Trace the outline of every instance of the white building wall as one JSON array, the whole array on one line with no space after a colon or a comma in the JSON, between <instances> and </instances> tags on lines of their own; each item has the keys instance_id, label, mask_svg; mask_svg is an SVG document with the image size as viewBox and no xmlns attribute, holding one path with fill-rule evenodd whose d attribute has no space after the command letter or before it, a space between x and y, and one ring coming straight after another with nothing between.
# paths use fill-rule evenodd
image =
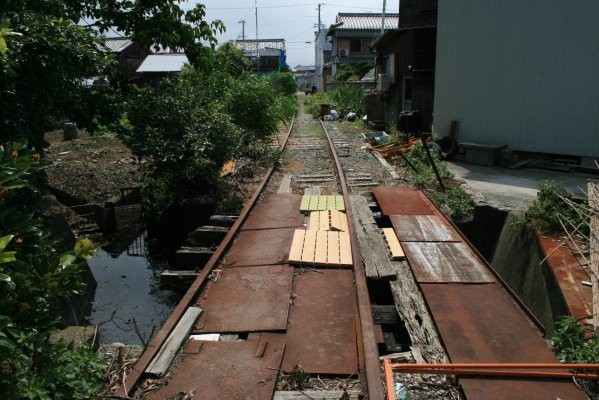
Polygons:
<instances>
[{"instance_id":1,"label":"white building wall","mask_svg":"<svg viewBox=\"0 0 599 400\"><path fill-rule=\"evenodd\" d=\"M458 140L462 142L471 141L508 145L511 149L525 151L583 156L599 159L599 21L599 1L595 0L439 0L437 38L434 119L434 130L442 136L448 135L451 121L458 120L460 124Z\"/></svg>"},{"instance_id":2,"label":"white building wall","mask_svg":"<svg viewBox=\"0 0 599 400\"><path fill-rule=\"evenodd\" d=\"M331 50L332 44L327 41L326 33L328 29L320 29L315 35L315 74L314 81L317 88L320 92L324 89L322 86L322 71L324 64L324 57L323 52L326 50Z\"/></svg>"}]
</instances>

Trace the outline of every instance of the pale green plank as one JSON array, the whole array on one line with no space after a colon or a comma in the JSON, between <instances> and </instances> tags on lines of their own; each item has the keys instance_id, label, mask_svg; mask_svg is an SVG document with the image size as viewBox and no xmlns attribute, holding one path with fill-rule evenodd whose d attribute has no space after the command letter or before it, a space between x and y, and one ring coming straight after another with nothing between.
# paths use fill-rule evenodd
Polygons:
<instances>
[{"instance_id":1,"label":"pale green plank","mask_svg":"<svg viewBox=\"0 0 599 400\"><path fill-rule=\"evenodd\" d=\"M318 203L318 209L319 211L323 211L327 209L327 196L319 196Z\"/></svg>"},{"instance_id":2,"label":"pale green plank","mask_svg":"<svg viewBox=\"0 0 599 400\"><path fill-rule=\"evenodd\" d=\"M311 195L310 203L309 208L310 211L316 211L318 210L318 206L319 196L313 195Z\"/></svg>"},{"instance_id":3,"label":"pale green plank","mask_svg":"<svg viewBox=\"0 0 599 400\"><path fill-rule=\"evenodd\" d=\"M337 195L336 197L335 195L336 201L336 209L339 211L345 211L345 208L343 196L339 195Z\"/></svg>"},{"instance_id":4,"label":"pale green plank","mask_svg":"<svg viewBox=\"0 0 599 400\"><path fill-rule=\"evenodd\" d=\"M327 210L336 210L336 200L334 196L327 196Z\"/></svg>"},{"instance_id":5,"label":"pale green plank","mask_svg":"<svg viewBox=\"0 0 599 400\"><path fill-rule=\"evenodd\" d=\"M300 212L306 212L310 210L309 206L310 204L310 200L311 196L309 195L304 195L302 198L302 200L300 206Z\"/></svg>"}]
</instances>

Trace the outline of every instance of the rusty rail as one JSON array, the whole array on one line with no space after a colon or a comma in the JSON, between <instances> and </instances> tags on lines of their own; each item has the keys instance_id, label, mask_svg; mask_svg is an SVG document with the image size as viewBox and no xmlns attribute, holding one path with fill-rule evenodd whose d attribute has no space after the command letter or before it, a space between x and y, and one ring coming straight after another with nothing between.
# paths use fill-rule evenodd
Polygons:
<instances>
[{"instance_id":1,"label":"rusty rail","mask_svg":"<svg viewBox=\"0 0 599 400\"><path fill-rule=\"evenodd\" d=\"M275 166L273 165L266 171L260 184L256 189L251 199L246 205L237 219L220 244L180 301L174 310L158 332L151 340L139 359L138 359L129 375L125 378L123 384L119 389L117 395L124 397L128 397L143 375L145 370L151 361L156 355L187 309L195 300L198 294L203 287L208 276L218 261L231 244L233 238L245 220L271 176ZM295 121L294 115L284 140L280 147L281 151L285 149Z\"/></svg>"},{"instance_id":2,"label":"rusty rail","mask_svg":"<svg viewBox=\"0 0 599 400\"><path fill-rule=\"evenodd\" d=\"M358 335L362 340L362 349L359 349L364 358L364 364L366 375L366 382L368 397L370 399L384 399L384 392L382 384L380 363L378 357L378 351L374 331L374 326L365 272L365 268L361 256L360 249L353 223L349 223L348 226L352 250L353 266L358 303L358 307L360 323L356 328L358 331ZM349 193L340 161L335 151L332 140L323 122L320 122L328 142L331 153L334 159L345 203L346 213L348 221L353 221L353 216L349 197Z\"/></svg>"}]
</instances>

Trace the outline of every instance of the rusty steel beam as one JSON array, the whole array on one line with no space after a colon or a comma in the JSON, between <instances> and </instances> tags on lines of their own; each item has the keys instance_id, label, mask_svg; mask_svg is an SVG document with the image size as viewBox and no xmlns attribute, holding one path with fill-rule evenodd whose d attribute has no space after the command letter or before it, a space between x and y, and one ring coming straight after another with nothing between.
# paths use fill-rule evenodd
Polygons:
<instances>
[{"instance_id":1,"label":"rusty steel beam","mask_svg":"<svg viewBox=\"0 0 599 400\"><path fill-rule=\"evenodd\" d=\"M381 369L378 354L378 350L374 330L374 326L364 266L361 256L359 244L353 223L348 224L352 250L354 274L358 304L360 323L356 328L358 331L358 337L362 336L362 341L364 360L363 359L366 376L366 380L368 399L385 399L381 376ZM349 221L353 221L353 216L351 206L349 199L349 193L340 161L335 151L332 140L323 122L319 121L325 133L332 155L334 159L346 207L346 214Z\"/></svg>"},{"instance_id":2,"label":"rusty steel beam","mask_svg":"<svg viewBox=\"0 0 599 400\"><path fill-rule=\"evenodd\" d=\"M266 171L260 184L227 234L190 287L180 301L174 310L158 332L151 340L139 359L138 359L130 373L125 379L122 386L118 390L117 395L127 398L136 386L143 375L145 370L162 346L188 307L194 304L197 296L204 285L207 277L218 261L230 245L234 236L239 230L259 196L271 176L275 166L273 165ZM284 151L294 125L295 115L292 120L284 140L280 148Z\"/></svg>"}]
</instances>

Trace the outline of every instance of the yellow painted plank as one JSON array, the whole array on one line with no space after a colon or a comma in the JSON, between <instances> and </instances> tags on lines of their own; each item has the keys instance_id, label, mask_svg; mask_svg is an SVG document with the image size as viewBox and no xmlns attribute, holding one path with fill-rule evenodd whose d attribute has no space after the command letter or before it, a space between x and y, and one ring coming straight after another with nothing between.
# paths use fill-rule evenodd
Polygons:
<instances>
[{"instance_id":1,"label":"yellow painted plank","mask_svg":"<svg viewBox=\"0 0 599 400\"><path fill-rule=\"evenodd\" d=\"M392 260L393 259L404 259L405 255L402 247L393 228L383 228L383 232L389 248L390 250Z\"/></svg>"},{"instance_id":2,"label":"yellow painted plank","mask_svg":"<svg viewBox=\"0 0 599 400\"><path fill-rule=\"evenodd\" d=\"M328 211L319 211L319 219L320 219L319 223L319 227L318 229L322 231L326 231L330 230L329 219Z\"/></svg>"},{"instance_id":3,"label":"yellow painted plank","mask_svg":"<svg viewBox=\"0 0 599 400\"><path fill-rule=\"evenodd\" d=\"M327 196L318 196L318 210L326 210L327 202Z\"/></svg>"},{"instance_id":4,"label":"yellow painted plank","mask_svg":"<svg viewBox=\"0 0 599 400\"><path fill-rule=\"evenodd\" d=\"M334 196L327 196L327 205L326 209L329 210L335 210L336 208L336 200Z\"/></svg>"},{"instance_id":5,"label":"yellow painted plank","mask_svg":"<svg viewBox=\"0 0 599 400\"><path fill-rule=\"evenodd\" d=\"M344 213L339 212L340 216L341 226L341 231L345 232L349 232L348 223L348 219L346 214Z\"/></svg>"},{"instance_id":6,"label":"yellow painted plank","mask_svg":"<svg viewBox=\"0 0 599 400\"><path fill-rule=\"evenodd\" d=\"M352 258L352 254L351 250L350 237L348 232L339 232L339 240L340 260L339 264L344 265L353 265Z\"/></svg>"},{"instance_id":7,"label":"yellow painted plank","mask_svg":"<svg viewBox=\"0 0 599 400\"><path fill-rule=\"evenodd\" d=\"M300 206L300 212L304 212L309 211L310 208L309 208L311 197L310 195L303 195L302 200Z\"/></svg>"},{"instance_id":8,"label":"yellow painted plank","mask_svg":"<svg viewBox=\"0 0 599 400\"><path fill-rule=\"evenodd\" d=\"M314 256L316 240L316 230L306 230L305 233L304 244L302 252L301 261L304 262L310 263L314 262Z\"/></svg>"},{"instance_id":9,"label":"yellow painted plank","mask_svg":"<svg viewBox=\"0 0 599 400\"><path fill-rule=\"evenodd\" d=\"M339 195L335 196L335 202L336 206L335 208L340 211L345 211L345 206L343 196Z\"/></svg>"},{"instance_id":10,"label":"yellow painted plank","mask_svg":"<svg viewBox=\"0 0 599 400\"><path fill-rule=\"evenodd\" d=\"M335 210L331 210L329 211L330 215L330 222L331 230L335 230L338 231L343 230L342 228L342 224L341 220L342 214L339 212Z\"/></svg>"},{"instance_id":11,"label":"yellow painted plank","mask_svg":"<svg viewBox=\"0 0 599 400\"><path fill-rule=\"evenodd\" d=\"M290 262L300 262L302 258L302 253L305 234L305 230L301 229L295 229L294 235L289 253L289 257L288 258Z\"/></svg>"},{"instance_id":12,"label":"yellow painted plank","mask_svg":"<svg viewBox=\"0 0 599 400\"><path fill-rule=\"evenodd\" d=\"M328 231L322 230L316 232L316 242L315 249L314 262L320 264L327 264L327 235Z\"/></svg>"},{"instance_id":13,"label":"yellow painted plank","mask_svg":"<svg viewBox=\"0 0 599 400\"><path fill-rule=\"evenodd\" d=\"M310 198L309 210L314 211L319 209L318 206L319 198L320 196L311 195Z\"/></svg>"},{"instance_id":14,"label":"yellow painted plank","mask_svg":"<svg viewBox=\"0 0 599 400\"><path fill-rule=\"evenodd\" d=\"M327 248L328 260L328 264L339 264L339 236L338 232L328 231L327 234L327 242L328 250Z\"/></svg>"},{"instance_id":15,"label":"yellow painted plank","mask_svg":"<svg viewBox=\"0 0 599 400\"><path fill-rule=\"evenodd\" d=\"M310 212L308 229L311 230L317 230L321 228L319 228L320 222L320 216L319 212L315 211L311 211L313 212Z\"/></svg>"}]
</instances>

